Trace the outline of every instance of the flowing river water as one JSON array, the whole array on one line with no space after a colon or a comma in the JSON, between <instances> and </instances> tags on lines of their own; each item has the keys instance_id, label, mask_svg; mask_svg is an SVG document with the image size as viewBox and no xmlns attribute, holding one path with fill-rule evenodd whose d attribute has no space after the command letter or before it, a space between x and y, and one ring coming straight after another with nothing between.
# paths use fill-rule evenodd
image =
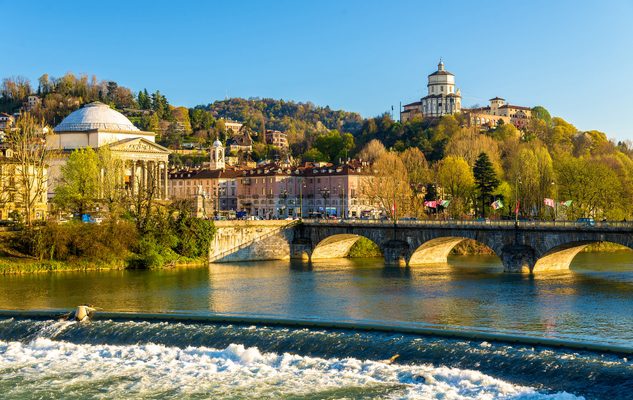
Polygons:
<instances>
[{"instance_id":1,"label":"flowing river water","mask_svg":"<svg viewBox=\"0 0 633 400\"><path fill-rule=\"evenodd\" d=\"M204 316L225 315L265 320L278 318L442 329L560 339L633 350L633 252L579 253L570 270L533 276L504 274L498 258L483 256L455 256L447 264L404 269L384 268L381 259L331 260L315 263L263 262L235 264L213 264L209 267L153 271L97 271L12 275L0 276L0 310L68 310L79 304L90 303L105 310L131 313L127 318L100 319L83 324L42 317L0 316L0 398L159 398L416 399L633 399L633 355L620 352L599 352L483 340L334 328L307 328L258 323L229 323L205 322ZM175 313L192 317L173 322L144 318L147 313ZM395 363L384 362L398 353Z\"/></svg>"}]
</instances>

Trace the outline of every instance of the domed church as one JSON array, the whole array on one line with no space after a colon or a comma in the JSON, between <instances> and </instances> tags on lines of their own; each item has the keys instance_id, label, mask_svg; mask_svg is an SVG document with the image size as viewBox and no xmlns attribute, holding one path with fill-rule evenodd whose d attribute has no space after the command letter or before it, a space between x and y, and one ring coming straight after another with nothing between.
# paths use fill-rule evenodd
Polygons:
<instances>
[{"instance_id":1,"label":"domed church","mask_svg":"<svg viewBox=\"0 0 633 400\"><path fill-rule=\"evenodd\" d=\"M71 152L76 149L91 147L95 150L104 146L108 146L114 156L123 161L123 168L116 172L119 176L120 187L124 188L132 195L151 188L158 199L168 199L168 157L171 151L155 142L155 133L140 130L131 123L127 117L100 102L92 102L66 116L54 129L52 134L48 136L46 140L48 149L58 152L51 162L49 170L49 198L54 194L56 184L61 176L61 169Z\"/></svg>"}]
</instances>

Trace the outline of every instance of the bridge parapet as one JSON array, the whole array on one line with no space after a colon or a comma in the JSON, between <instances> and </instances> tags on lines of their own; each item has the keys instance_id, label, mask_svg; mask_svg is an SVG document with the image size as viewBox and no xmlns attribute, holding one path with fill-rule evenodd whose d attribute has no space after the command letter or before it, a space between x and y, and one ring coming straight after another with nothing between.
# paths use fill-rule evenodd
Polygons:
<instances>
[{"instance_id":1,"label":"bridge parapet","mask_svg":"<svg viewBox=\"0 0 633 400\"><path fill-rule=\"evenodd\" d=\"M404 228L417 227L434 227L476 229L535 230L539 229L552 230L578 230L591 232L602 231L617 231L615 232L628 231L633 232L633 222L619 221L601 221L590 224L585 222L571 221L525 221L495 220L487 221L465 220L399 220L395 223L392 221L379 220L345 219L303 219L302 224L324 226L330 225L343 226L361 226L400 227Z\"/></svg>"}]
</instances>

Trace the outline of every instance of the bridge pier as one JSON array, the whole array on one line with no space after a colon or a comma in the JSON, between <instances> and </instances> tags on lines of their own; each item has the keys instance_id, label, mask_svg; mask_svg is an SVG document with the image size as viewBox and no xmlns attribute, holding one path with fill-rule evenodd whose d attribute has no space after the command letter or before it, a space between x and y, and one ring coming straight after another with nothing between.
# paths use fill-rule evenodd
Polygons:
<instances>
[{"instance_id":1,"label":"bridge pier","mask_svg":"<svg viewBox=\"0 0 633 400\"><path fill-rule=\"evenodd\" d=\"M511 245L507 245L502 248L500 256L504 268L504 272L517 273L531 273L536 263L537 259L534 249L529 246L517 244L513 244Z\"/></svg>"},{"instance_id":2,"label":"bridge pier","mask_svg":"<svg viewBox=\"0 0 633 400\"><path fill-rule=\"evenodd\" d=\"M409 244L403 241L394 240L390 240L383 245L382 249L385 261L385 266L392 267L401 267L408 266Z\"/></svg>"},{"instance_id":3,"label":"bridge pier","mask_svg":"<svg viewBox=\"0 0 633 400\"><path fill-rule=\"evenodd\" d=\"M290 258L293 259L305 261L310 261L312 252L312 245L310 239L304 238L295 238L290 246Z\"/></svg>"}]
</instances>

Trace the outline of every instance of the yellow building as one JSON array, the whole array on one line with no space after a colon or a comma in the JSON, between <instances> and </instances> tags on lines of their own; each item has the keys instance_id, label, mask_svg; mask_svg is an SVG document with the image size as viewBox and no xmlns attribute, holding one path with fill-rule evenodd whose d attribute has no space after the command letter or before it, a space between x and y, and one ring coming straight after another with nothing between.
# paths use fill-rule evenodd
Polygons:
<instances>
[{"instance_id":1,"label":"yellow building","mask_svg":"<svg viewBox=\"0 0 633 400\"><path fill-rule=\"evenodd\" d=\"M42 220L46 217L47 209L47 167L42 172L34 166L28 166L28 175L22 175L22 165L16 157L12 149L5 146L0 146L0 220L4 220L15 219L16 213L24 217L24 211L25 203L32 202L32 215L35 220ZM28 186L31 186L30 193L22 189L25 186L23 182L25 178L29 181Z\"/></svg>"},{"instance_id":2,"label":"yellow building","mask_svg":"<svg viewBox=\"0 0 633 400\"><path fill-rule=\"evenodd\" d=\"M467 117L468 124L471 126L494 127L501 119L504 123L511 123L519 129L522 129L526 127L532 115L531 108L527 107L508 104L504 98L496 97L489 100L490 106L465 109L461 110Z\"/></svg>"}]
</instances>

